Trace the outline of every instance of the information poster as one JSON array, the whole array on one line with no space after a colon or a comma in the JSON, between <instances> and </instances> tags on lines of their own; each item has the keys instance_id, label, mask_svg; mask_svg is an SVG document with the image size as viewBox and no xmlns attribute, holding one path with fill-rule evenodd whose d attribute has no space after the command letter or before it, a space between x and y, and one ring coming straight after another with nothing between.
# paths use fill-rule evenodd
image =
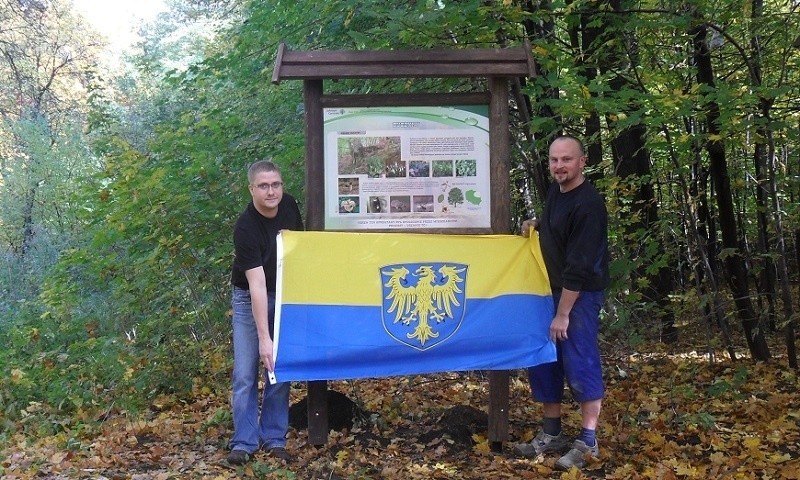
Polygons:
<instances>
[{"instance_id":1,"label":"information poster","mask_svg":"<svg viewBox=\"0 0 800 480\"><path fill-rule=\"evenodd\" d=\"M490 190L488 105L471 106L418 107L361 107L324 109L325 167L325 229L330 230L474 228L490 228Z\"/></svg>"}]
</instances>

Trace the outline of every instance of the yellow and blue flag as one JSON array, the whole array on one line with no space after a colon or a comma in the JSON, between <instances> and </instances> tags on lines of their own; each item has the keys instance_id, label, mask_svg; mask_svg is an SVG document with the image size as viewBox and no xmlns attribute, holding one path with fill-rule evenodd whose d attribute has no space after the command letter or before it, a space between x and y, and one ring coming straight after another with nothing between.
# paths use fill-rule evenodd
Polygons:
<instances>
[{"instance_id":1,"label":"yellow and blue flag","mask_svg":"<svg viewBox=\"0 0 800 480\"><path fill-rule=\"evenodd\" d=\"M528 239L511 235L444 235L434 234L283 231L278 237L278 274L274 346L276 381L295 381L367 378L451 371L516 369L556 361L555 347L548 335L554 309L547 275L536 235Z\"/></svg>"}]
</instances>

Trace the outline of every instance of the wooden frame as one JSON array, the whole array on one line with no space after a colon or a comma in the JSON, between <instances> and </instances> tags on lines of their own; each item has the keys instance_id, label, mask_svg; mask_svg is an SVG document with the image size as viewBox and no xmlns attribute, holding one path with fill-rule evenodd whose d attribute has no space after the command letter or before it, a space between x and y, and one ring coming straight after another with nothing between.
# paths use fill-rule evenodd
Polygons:
<instances>
[{"instance_id":1,"label":"wooden frame","mask_svg":"<svg viewBox=\"0 0 800 480\"><path fill-rule=\"evenodd\" d=\"M323 95L319 100L323 109L334 107L370 107L417 106L478 105L486 105L490 107L489 115L491 119L491 92L474 93L443 93L439 94L425 93L417 93L400 95L394 94L354 95ZM492 224L489 228L415 228L413 233L481 234L487 234L496 233L501 226ZM492 210L490 216L492 222L502 221L502 216L498 210L507 205L508 191L494 188L490 190ZM502 185L508 185L508 168L504 171L497 171L501 166L501 162L496 159L496 153L504 153L490 151L490 178L497 180L506 177L504 181L498 181ZM397 232L397 230L370 229L369 233L388 232ZM490 131L490 143L493 135Z\"/></svg>"}]
</instances>

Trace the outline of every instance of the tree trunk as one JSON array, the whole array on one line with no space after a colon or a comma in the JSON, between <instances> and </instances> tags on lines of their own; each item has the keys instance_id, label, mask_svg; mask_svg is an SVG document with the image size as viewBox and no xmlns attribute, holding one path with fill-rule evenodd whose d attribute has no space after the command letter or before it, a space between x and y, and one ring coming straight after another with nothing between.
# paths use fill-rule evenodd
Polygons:
<instances>
[{"instance_id":1,"label":"tree trunk","mask_svg":"<svg viewBox=\"0 0 800 480\"><path fill-rule=\"evenodd\" d=\"M790 367L798 371L798 360L796 346L795 321L790 318L785 328L785 341L787 349L788 361ZM795 244L795 250L796 270L800 272L800 229L796 229L794 234ZM800 305L800 289L798 292L798 302Z\"/></svg>"},{"instance_id":2,"label":"tree trunk","mask_svg":"<svg viewBox=\"0 0 800 480\"><path fill-rule=\"evenodd\" d=\"M643 87L626 77L623 73L637 67L635 41L626 23L629 18L623 11L628 9L621 5L621 0L604 0L586 3L580 14L580 44L577 43L578 32L570 33L579 71L586 79L585 83L589 85L596 79L598 71L605 76L612 74L609 84L611 92L618 93L628 90L643 91ZM616 173L622 179L630 177L638 179L648 177L651 173L650 153L646 147L647 127L641 123L614 132L615 119L609 116L606 120L614 136L610 141ZM667 269L663 268L653 273L648 273L648 263L644 257L632 275L631 282L636 289L642 289L643 300L649 305L658 305L654 310L662 329L662 340L669 341L675 340L674 316L671 311L668 295L673 291L672 277ZM650 239L661 238L658 217L658 209L652 183L637 182L631 205L634 221L625 224L626 237L640 238L639 230L647 231ZM587 151L590 160L596 163L602 159L602 143L600 139L601 122L597 110L592 110L586 118ZM642 106L630 103L621 113L632 113L638 111ZM617 15L608 15L609 5ZM619 39L623 42L608 42L607 39ZM643 283L645 288L636 286ZM639 282L643 278L648 281Z\"/></svg>"},{"instance_id":3,"label":"tree trunk","mask_svg":"<svg viewBox=\"0 0 800 480\"><path fill-rule=\"evenodd\" d=\"M683 279L685 284L689 284L693 277L696 290L702 299L707 335L707 345L710 361L714 362L715 354L712 342L710 327L714 324L719 326L725 347L732 361L737 359L731 338L729 325L724 313L717 262L713 259L718 255L719 249L716 233L717 229L708 199L710 195L709 172L703 165L701 154L703 148L699 141L692 142L690 152L692 157L690 178L688 180L679 173L682 169L674 146L670 129L662 125L661 130L669 146L670 158L676 173L673 181L680 186L683 197L676 199L684 212L683 224L686 235L686 257L695 274ZM698 137L697 120L693 117L684 117L686 134Z\"/></svg>"},{"instance_id":4,"label":"tree trunk","mask_svg":"<svg viewBox=\"0 0 800 480\"><path fill-rule=\"evenodd\" d=\"M708 100L702 105L706 118L705 124L708 137L705 143L705 148L708 154L719 217L723 248L728 252L738 252L725 255L724 260L728 282L745 335L750 353L754 359L764 361L770 359L770 352L763 333L763 328L759 324L750 298L746 267L738 247L736 223L724 144L721 139L719 123L720 115L719 105L714 101ZM707 29L704 24L690 27L689 33L693 43L693 58L697 72L697 81L711 89L715 88L713 69L707 41Z\"/></svg>"},{"instance_id":5,"label":"tree trunk","mask_svg":"<svg viewBox=\"0 0 800 480\"><path fill-rule=\"evenodd\" d=\"M649 151L646 146L647 130L646 125L640 124L621 130L612 141L612 148L617 176L624 178L632 174L639 178L649 178L651 174L651 160ZM626 28L627 14L621 13L628 8L622 5L622 0L610 0L611 7L618 14L614 18L620 19L620 31L608 33L614 36L626 39L622 44L628 51L610 50L611 56L605 61L600 62L600 71L605 75L614 69L617 73L609 83L612 91L619 92L626 88L642 91L642 87L637 85L621 73L636 68L638 58L635 38L631 29ZM642 265L637 270L636 275L647 279L643 293L645 301L657 305L656 313L661 327L661 341L672 342L678 340L674 322L674 313L670 304L669 295L674 291L674 281L667 268L662 268L654 273L647 273L646 265ZM661 238L658 206L652 182L636 182L640 186L634 194L632 207L638 221L630 229L643 228L654 239ZM636 111L641 105L630 105L628 112ZM614 124L614 119L607 119L610 126Z\"/></svg>"},{"instance_id":6,"label":"tree trunk","mask_svg":"<svg viewBox=\"0 0 800 480\"><path fill-rule=\"evenodd\" d=\"M578 75L584 77L584 85L591 85L597 76L597 67L591 60L595 57L596 41L603 31L599 28L591 26L597 7L596 2L589 2L580 9L578 22L567 22L573 25L569 34ZM601 136L601 119L596 109L592 108L586 115L584 119L585 128L584 139L587 157L587 166L593 166L599 164L603 157L603 148ZM591 180L596 181L603 175L598 171L590 171L589 176ZM590 93L591 97L597 97L596 93ZM573 2L567 1L567 6Z\"/></svg>"},{"instance_id":7,"label":"tree trunk","mask_svg":"<svg viewBox=\"0 0 800 480\"><path fill-rule=\"evenodd\" d=\"M757 223L759 260L761 264L761 269L757 284L758 298L766 301L767 306L766 311L768 324L774 331L775 322L776 276L775 265L770 254L771 250L768 232L769 227L768 212L768 198L767 191L770 186L770 180L767 174L768 166L768 147L766 143L771 137L771 133L767 127L766 122L769 118L772 102L762 97L760 101L760 113L764 122L760 123L757 132L753 157L756 180L756 213ZM751 28L751 49L753 53L752 67L750 71L751 81L755 86L761 86L761 55L760 38L755 28ZM752 14L755 21L761 16L763 11L763 0L752 0Z\"/></svg>"},{"instance_id":8,"label":"tree trunk","mask_svg":"<svg viewBox=\"0 0 800 480\"><path fill-rule=\"evenodd\" d=\"M550 182L548 165L549 159L547 142L539 142L539 146L533 144L534 154L533 163L528 162L525 167L528 178L532 179L535 189L540 198L544 198ZM557 86L549 85L544 89L544 95L531 102L527 97L525 103L529 108L532 104L529 118L543 118L552 119L552 128L543 128L542 131L555 131L561 123L560 118L548 104L547 99L559 99L559 91ZM529 16L523 23L526 37L534 44L537 40L550 41L555 34L555 24L551 20L539 22L531 20ZM522 5L524 11L535 14L538 9L550 10L550 0L537 1L533 0L525 0ZM548 69L535 59L534 55L534 66L539 78L545 81L549 73ZM522 104L517 106L522 109Z\"/></svg>"},{"instance_id":9,"label":"tree trunk","mask_svg":"<svg viewBox=\"0 0 800 480\"><path fill-rule=\"evenodd\" d=\"M776 294L775 276L780 285L784 316L786 320L785 335L789 366L797 370L797 359L794 336L794 311L792 303L783 223L782 202L778 194L775 144L770 124L774 99L761 95L759 101L759 113L762 121L758 123L755 153L757 184L757 202L759 226L759 241L763 242L764 268L763 278L765 292L769 301L770 325L775 330L775 303ZM763 87L762 77L761 38L754 28L751 34L752 65L751 72L751 82L757 87ZM768 212L767 198L771 199L771 204L775 236L777 265L772 260L767 234L768 222ZM763 16L763 0L752 0L753 19L757 20Z\"/></svg>"},{"instance_id":10,"label":"tree trunk","mask_svg":"<svg viewBox=\"0 0 800 480\"><path fill-rule=\"evenodd\" d=\"M23 234L21 244L19 251L19 258L24 259L29 251L34 237L33 218L33 214L36 192L36 187L32 187L28 192L25 199L25 204L23 208Z\"/></svg>"},{"instance_id":11,"label":"tree trunk","mask_svg":"<svg viewBox=\"0 0 800 480\"><path fill-rule=\"evenodd\" d=\"M775 265L770 255L771 251L768 232L769 225L768 218L768 200L766 192L770 181L767 176L767 146L759 141L755 144L753 157L756 176L756 212L758 239L758 250L759 256L758 260L761 264L761 270L758 276L757 289L759 298L763 298L766 303L766 310L767 322L774 331L775 325L775 314L776 280ZM759 128L759 136L767 133L764 128ZM766 135L760 138L768 138Z\"/></svg>"}]
</instances>

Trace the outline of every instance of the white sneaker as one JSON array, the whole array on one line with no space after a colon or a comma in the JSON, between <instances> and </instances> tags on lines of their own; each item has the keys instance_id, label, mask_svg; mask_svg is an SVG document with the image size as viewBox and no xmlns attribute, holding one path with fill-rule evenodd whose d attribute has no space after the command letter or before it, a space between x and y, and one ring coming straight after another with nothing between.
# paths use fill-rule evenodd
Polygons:
<instances>
[{"instance_id":1,"label":"white sneaker","mask_svg":"<svg viewBox=\"0 0 800 480\"><path fill-rule=\"evenodd\" d=\"M555 466L559 469L564 470L568 470L574 466L580 469L586 465L588 456L596 458L599 456L599 444L595 440L595 445L591 447L587 446L584 441L578 439L573 442L572 448L567 453L557 460Z\"/></svg>"},{"instance_id":2,"label":"white sneaker","mask_svg":"<svg viewBox=\"0 0 800 480\"><path fill-rule=\"evenodd\" d=\"M519 455L526 457L534 457L546 453L562 451L569 445L569 439L561 432L555 436L547 434L541 430L534 439L529 443L522 443L515 445L514 452Z\"/></svg>"}]
</instances>

